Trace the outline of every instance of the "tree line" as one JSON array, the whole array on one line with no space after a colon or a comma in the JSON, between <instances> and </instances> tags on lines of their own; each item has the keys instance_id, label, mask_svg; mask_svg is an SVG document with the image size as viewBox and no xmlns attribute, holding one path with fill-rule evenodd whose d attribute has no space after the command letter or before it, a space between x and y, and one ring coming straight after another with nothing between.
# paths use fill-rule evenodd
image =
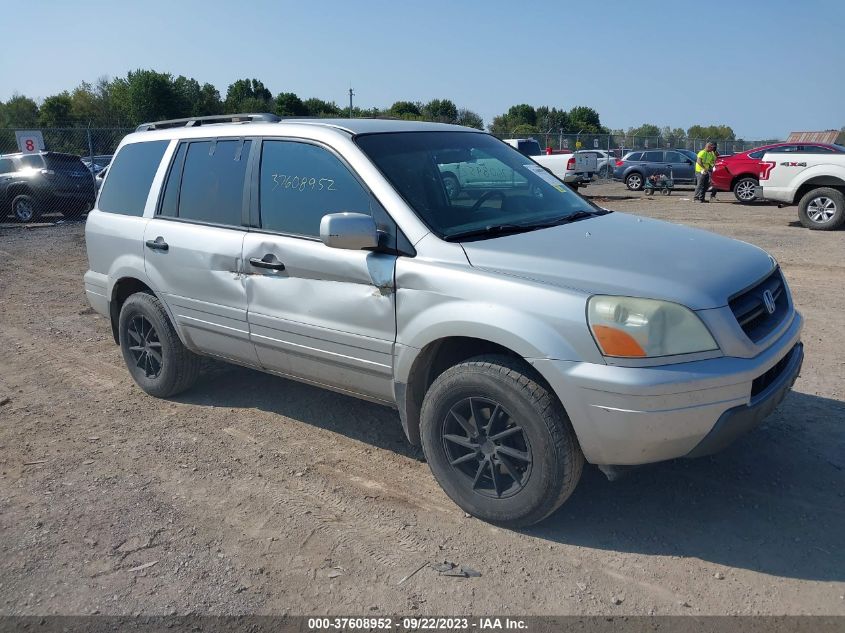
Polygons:
<instances>
[{"instance_id":1,"label":"tree line","mask_svg":"<svg viewBox=\"0 0 845 633\"><path fill-rule=\"evenodd\" d=\"M348 108L314 97L304 99L292 92L281 92L275 95L260 80L253 78L238 79L229 85L224 96L210 83L201 83L193 78L150 70L135 70L115 79L101 78L94 83L83 82L72 90L48 96L40 104L28 96L16 94L5 102L0 101L0 127L13 128L42 127L133 127L144 122L166 119L243 112L272 112L281 116L324 117L384 117L453 123L484 130L483 118L471 109L458 107L451 99L433 99L427 102L397 101L387 108ZM635 136L732 140L736 138L733 129L726 125L694 125L686 130L647 124L625 130L612 130L604 126L597 111L589 106L577 106L568 110L555 107L520 104L495 117L487 128L494 134L526 135L547 133L558 134L613 134L623 136Z\"/></svg>"},{"instance_id":2,"label":"tree line","mask_svg":"<svg viewBox=\"0 0 845 633\"><path fill-rule=\"evenodd\" d=\"M224 96L210 83L201 84L196 79L148 70L136 70L114 79L102 78L93 84L84 82L71 91L64 91L47 97L39 104L28 96L16 94L5 102L0 101L0 127L132 127L144 122L168 119L242 112L272 112L280 116L325 117L351 116L356 117L390 116L398 118L453 123L483 129L483 120L478 114L466 108L460 108L450 99L434 99L426 103L397 101L388 108L368 108L354 107L351 112L333 102L314 97L303 99L292 92L281 92L274 96L261 80L253 78L238 79L229 85Z\"/></svg>"}]
</instances>

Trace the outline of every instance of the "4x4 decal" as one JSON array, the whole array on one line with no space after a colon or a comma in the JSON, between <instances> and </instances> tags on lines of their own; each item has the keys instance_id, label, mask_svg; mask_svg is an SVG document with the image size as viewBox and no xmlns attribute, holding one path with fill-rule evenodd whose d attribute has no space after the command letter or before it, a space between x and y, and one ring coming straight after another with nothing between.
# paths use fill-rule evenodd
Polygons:
<instances>
[{"instance_id":1,"label":"4x4 decal","mask_svg":"<svg viewBox=\"0 0 845 633\"><path fill-rule=\"evenodd\" d=\"M781 166L794 167L806 167L808 163L804 162L789 162L785 161L780 163Z\"/></svg>"}]
</instances>

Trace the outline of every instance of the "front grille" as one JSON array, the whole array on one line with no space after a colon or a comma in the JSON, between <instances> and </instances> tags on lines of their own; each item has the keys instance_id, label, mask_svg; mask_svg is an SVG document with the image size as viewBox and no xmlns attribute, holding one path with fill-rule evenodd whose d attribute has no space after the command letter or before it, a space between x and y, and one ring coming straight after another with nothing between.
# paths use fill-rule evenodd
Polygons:
<instances>
[{"instance_id":1,"label":"front grille","mask_svg":"<svg viewBox=\"0 0 845 633\"><path fill-rule=\"evenodd\" d=\"M796 350L793 348L789 353L784 356L781 360L766 372L752 381L751 396L752 399L764 391L778 378L787 366Z\"/></svg>"},{"instance_id":2,"label":"front grille","mask_svg":"<svg viewBox=\"0 0 845 633\"><path fill-rule=\"evenodd\" d=\"M730 299L729 305L740 326L745 333L753 342L757 342L764 338L780 324L788 312L788 298L784 281L779 267L773 273L750 289L743 292ZM770 291L774 300L775 310L771 314L767 309L764 297L765 290Z\"/></svg>"}]
</instances>

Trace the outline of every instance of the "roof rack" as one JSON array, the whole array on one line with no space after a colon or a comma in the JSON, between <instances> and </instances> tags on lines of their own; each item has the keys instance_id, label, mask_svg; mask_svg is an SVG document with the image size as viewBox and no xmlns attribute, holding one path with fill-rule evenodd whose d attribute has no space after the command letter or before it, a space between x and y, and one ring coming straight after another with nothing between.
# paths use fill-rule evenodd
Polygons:
<instances>
[{"instance_id":1,"label":"roof rack","mask_svg":"<svg viewBox=\"0 0 845 633\"><path fill-rule=\"evenodd\" d=\"M282 121L280 117L271 113L240 113L238 114L217 115L166 120L141 124L136 128L136 132L166 129L180 127L193 127L211 124L258 122L277 122Z\"/></svg>"}]
</instances>

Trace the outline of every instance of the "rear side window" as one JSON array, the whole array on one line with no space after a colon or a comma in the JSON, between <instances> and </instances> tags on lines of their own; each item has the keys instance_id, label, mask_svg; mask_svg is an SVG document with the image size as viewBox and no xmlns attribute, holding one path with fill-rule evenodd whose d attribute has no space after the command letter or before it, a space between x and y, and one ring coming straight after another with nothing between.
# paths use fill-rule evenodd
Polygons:
<instances>
[{"instance_id":1,"label":"rear side window","mask_svg":"<svg viewBox=\"0 0 845 633\"><path fill-rule=\"evenodd\" d=\"M44 168L44 161L41 155L31 154L29 155L22 155L19 159L22 168Z\"/></svg>"},{"instance_id":2,"label":"rear side window","mask_svg":"<svg viewBox=\"0 0 845 633\"><path fill-rule=\"evenodd\" d=\"M128 144L121 149L110 166L109 175L104 184L98 200L98 208L102 211L133 216L142 216L153 179L169 142L164 140Z\"/></svg>"},{"instance_id":3,"label":"rear side window","mask_svg":"<svg viewBox=\"0 0 845 633\"><path fill-rule=\"evenodd\" d=\"M327 214L344 211L371 214L370 195L339 158L326 149L312 144L287 141L264 141L262 148L259 191L261 228L296 235L318 237L321 218Z\"/></svg>"},{"instance_id":4,"label":"rear side window","mask_svg":"<svg viewBox=\"0 0 845 633\"><path fill-rule=\"evenodd\" d=\"M756 160L762 158L765 152L765 150L757 150L759 151L752 152L748 154L749 157Z\"/></svg>"},{"instance_id":5,"label":"rear side window","mask_svg":"<svg viewBox=\"0 0 845 633\"><path fill-rule=\"evenodd\" d=\"M630 154L622 160L631 161L638 161L642 160L642 152L635 152Z\"/></svg>"},{"instance_id":6,"label":"rear side window","mask_svg":"<svg viewBox=\"0 0 845 633\"><path fill-rule=\"evenodd\" d=\"M79 171L87 169L79 156L75 156L58 154L46 154L44 158L47 168L65 171Z\"/></svg>"},{"instance_id":7,"label":"rear side window","mask_svg":"<svg viewBox=\"0 0 845 633\"><path fill-rule=\"evenodd\" d=\"M831 148L823 146L811 145L803 146L800 151L808 153L834 153L834 150Z\"/></svg>"},{"instance_id":8,"label":"rear side window","mask_svg":"<svg viewBox=\"0 0 845 633\"><path fill-rule=\"evenodd\" d=\"M650 151L644 153L643 160L647 162L663 162L663 151Z\"/></svg>"},{"instance_id":9,"label":"rear side window","mask_svg":"<svg viewBox=\"0 0 845 633\"><path fill-rule=\"evenodd\" d=\"M178 203L178 214L179 219L192 220L215 224L238 226L242 225L244 186L249 153L251 142L242 140L223 140L194 142L188 144L183 168Z\"/></svg>"}]
</instances>

